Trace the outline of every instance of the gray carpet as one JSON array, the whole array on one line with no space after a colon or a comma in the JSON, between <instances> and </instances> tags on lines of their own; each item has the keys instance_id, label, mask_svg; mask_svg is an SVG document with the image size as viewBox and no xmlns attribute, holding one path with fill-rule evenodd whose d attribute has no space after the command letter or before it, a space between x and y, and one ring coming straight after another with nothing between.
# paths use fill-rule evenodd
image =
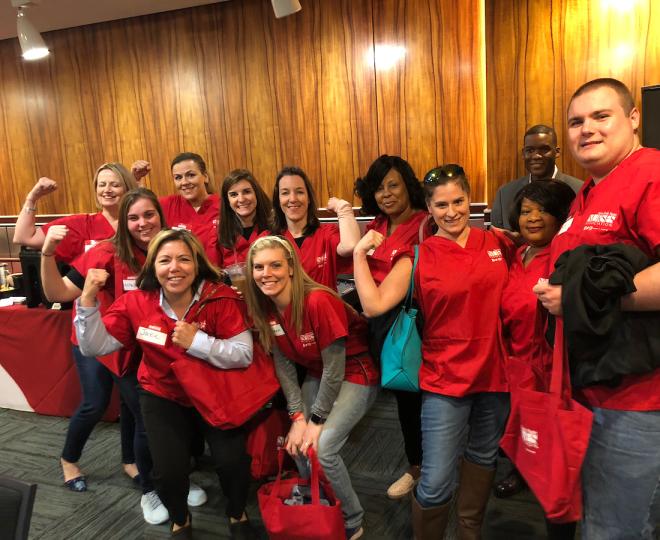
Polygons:
<instances>
[{"instance_id":1,"label":"gray carpet","mask_svg":"<svg viewBox=\"0 0 660 540\"><path fill-rule=\"evenodd\" d=\"M31 539L155 539L170 538L167 525L153 526L144 523L139 503L141 495L121 469L118 424L100 423L94 431L84 451L81 466L88 478L89 492L73 493L63 487L59 459L69 419L0 409L0 473L39 484L30 533ZM364 540L385 539L402 540L411 538L409 500L391 501L384 494L388 486L406 467L393 398L384 392L353 434L343 452L356 490L366 511ZM540 539L546 537L542 511L530 492L525 492L507 500L491 498L483 530L484 540ZM206 505L192 510L195 539L229 538L228 528L219 509L223 503L216 477L207 466L193 473L192 478L208 491L209 501ZM256 483L252 486L248 509L248 514L257 520ZM455 523L453 519L445 538L455 539Z\"/></svg>"}]
</instances>

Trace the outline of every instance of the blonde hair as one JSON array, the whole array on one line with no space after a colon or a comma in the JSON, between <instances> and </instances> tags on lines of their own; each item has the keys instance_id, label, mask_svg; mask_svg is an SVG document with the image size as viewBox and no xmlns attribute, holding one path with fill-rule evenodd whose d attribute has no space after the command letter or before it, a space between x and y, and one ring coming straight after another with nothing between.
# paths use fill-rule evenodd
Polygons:
<instances>
[{"instance_id":1,"label":"blonde hair","mask_svg":"<svg viewBox=\"0 0 660 540\"><path fill-rule=\"evenodd\" d=\"M124 194L139 187L137 182L132 174L125 168L123 164L116 162L107 162L98 167L95 172L92 183L95 191L97 190L98 178L99 174L104 170L109 170L114 173L123 184ZM100 207L97 197L95 195L95 203L98 209Z\"/></svg>"},{"instance_id":2,"label":"blonde hair","mask_svg":"<svg viewBox=\"0 0 660 540\"><path fill-rule=\"evenodd\" d=\"M247 259L247 272L248 276L245 296L249 313L259 334L260 343L266 351L270 352L272 348L272 332L269 322L270 317L276 310L273 301L260 290L253 279L254 255L265 249L279 249L283 251L289 267L293 271L291 277L291 318L296 334L301 335L305 297L314 290L323 290L340 299L336 291L314 281L304 270L297 254L291 243L285 238L278 236L266 236L258 239L251 245Z\"/></svg>"}]
</instances>

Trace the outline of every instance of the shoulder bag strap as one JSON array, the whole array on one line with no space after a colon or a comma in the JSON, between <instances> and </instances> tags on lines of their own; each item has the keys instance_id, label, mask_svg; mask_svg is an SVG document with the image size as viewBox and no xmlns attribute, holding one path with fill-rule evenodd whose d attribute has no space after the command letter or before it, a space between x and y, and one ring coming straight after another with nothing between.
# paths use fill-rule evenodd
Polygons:
<instances>
[{"instance_id":1,"label":"shoulder bag strap","mask_svg":"<svg viewBox=\"0 0 660 540\"><path fill-rule=\"evenodd\" d=\"M405 309L408 310L412 307L412 301L414 290L414 276L418 260L419 252L419 246L415 244L414 249L414 253L415 253L412 270L411 271L409 287L407 293L405 301Z\"/></svg>"}]
</instances>

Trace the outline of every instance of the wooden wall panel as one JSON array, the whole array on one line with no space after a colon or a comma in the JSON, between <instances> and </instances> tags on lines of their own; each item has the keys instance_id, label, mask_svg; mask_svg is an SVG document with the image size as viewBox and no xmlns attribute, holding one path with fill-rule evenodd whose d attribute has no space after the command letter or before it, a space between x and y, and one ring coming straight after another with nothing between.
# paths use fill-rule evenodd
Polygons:
<instances>
[{"instance_id":1,"label":"wooden wall panel","mask_svg":"<svg viewBox=\"0 0 660 540\"><path fill-rule=\"evenodd\" d=\"M641 102L641 86L660 83L660 5L653 0L638 0L634 2L622 2L567 0L493 0L486 3L486 22L488 150L489 201L493 198L497 187L525 173L520 152L524 131L538 122L554 126L558 134L560 148L565 148L566 112L570 96L581 84L597 77L612 77L620 79L630 87L637 102ZM583 179L585 174L566 149L557 161L561 170Z\"/></svg>"},{"instance_id":2,"label":"wooden wall panel","mask_svg":"<svg viewBox=\"0 0 660 540\"><path fill-rule=\"evenodd\" d=\"M406 50L404 59L388 70L375 67L377 86L379 153L400 154L408 159L419 177L435 165L448 162L457 162L463 165L470 178L473 191L473 200L482 201L485 193L485 104L483 14L479 0L472 0L459 3L429 0L395 0L388 2L377 2L374 7L374 40L376 46L404 46Z\"/></svg>"},{"instance_id":3,"label":"wooden wall panel","mask_svg":"<svg viewBox=\"0 0 660 540\"><path fill-rule=\"evenodd\" d=\"M485 193L484 120L485 93L483 17L480 0L456 3L451 0L307 0L301 13L277 21L267 0L235 0L201 7L47 33L44 37L53 51L48 59L32 64L21 61L16 39L0 42L0 120L0 173L3 185L12 184L0 202L0 214L17 214L25 195L39 176L52 176L63 188L39 206L40 212L63 213L90 211L94 208L90 180L96 167L104 161L120 161L129 166L135 159L146 158L153 164L147 185L162 195L175 191L168 166L174 154L191 150L205 156L216 185L232 167L249 167L270 193L277 170L287 163L301 166L309 173L323 205L330 194L351 199L354 181L380 153L399 153L411 162L419 176L441 161L460 161L470 173L478 200ZM380 71L366 57L375 44L402 44L408 51L404 60L389 71Z\"/></svg>"}]
</instances>

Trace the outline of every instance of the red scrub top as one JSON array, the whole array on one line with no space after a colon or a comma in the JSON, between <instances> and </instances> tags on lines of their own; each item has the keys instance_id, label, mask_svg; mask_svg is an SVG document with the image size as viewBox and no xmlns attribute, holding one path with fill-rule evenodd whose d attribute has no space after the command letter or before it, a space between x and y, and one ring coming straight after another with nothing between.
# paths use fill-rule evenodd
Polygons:
<instances>
[{"instance_id":1,"label":"red scrub top","mask_svg":"<svg viewBox=\"0 0 660 540\"><path fill-rule=\"evenodd\" d=\"M193 207L182 195L172 195L159 198L159 201L163 210L167 226L171 228L183 228L195 234L202 243L203 246L213 246L217 240L217 225L219 217L220 203L218 194L209 194L197 211Z\"/></svg>"},{"instance_id":2,"label":"red scrub top","mask_svg":"<svg viewBox=\"0 0 660 540\"><path fill-rule=\"evenodd\" d=\"M272 234L267 230L259 230L255 225L248 240L241 234L236 237L234 248L227 248L216 243L213 249L207 249L206 251L211 254L210 259L215 265L221 268L225 268L233 264L241 262L246 262L249 249L252 244L259 238Z\"/></svg>"},{"instance_id":3,"label":"red scrub top","mask_svg":"<svg viewBox=\"0 0 660 540\"><path fill-rule=\"evenodd\" d=\"M508 355L530 364L542 381L549 385L552 366L552 349L545 338L545 332L548 313L540 304L532 289L538 282L540 278L547 279L549 274L550 245L538 253L526 267L523 266L522 257L528 246L523 246L517 252L510 265L508 280L502 294L501 313L504 329L505 344Z\"/></svg>"},{"instance_id":4,"label":"red scrub top","mask_svg":"<svg viewBox=\"0 0 660 540\"><path fill-rule=\"evenodd\" d=\"M108 240L96 245L73 261L72 266L84 279L90 269L105 269L109 274L105 286L98 292L99 308L103 315L116 298L128 291L136 289L135 282L137 275L128 266L117 258L114 244ZM146 257L145 253L135 246L133 252L140 266L144 264ZM72 330L72 342L74 346L78 344L74 326ZM75 319L75 305L72 313Z\"/></svg>"},{"instance_id":5,"label":"red scrub top","mask_svg":"<svg viewBox=\"0 0 660 540\"><path fill-rule=\"evenodd\" d=\"M366 231L373 229L385 237L383 243L370 254L367 259L372 276L377 285L380 285L388 273L391 271L396 254L402 251L408 251L410 247L419 244L420 227L428 218L428 213L420 210L415 212L406 222L399 224L391 235L387 237L387 232L389 220L386 215L380 215L366 225Z\"/></svg>"},{"instance_id":6,"label":"red scrub top","mask_svg":"<svg viewBox=\"0 0 660 540\"><path fill-rule=\"evenodd\" d=\"M175 402L183 406L192 406L190 399L181 387L169 365L177 359L193 358L181 347L172 343L171 338L176 321L167 316L160 306L160 289L153 291L133 290L119 297L107 311L103 317L103 321L109 333L126 347L130 348L137 344L141 346L143 354L138 373L139 384L150 393ZM246 322L245 305L229 287L219 284L211 284L207 282L203 286L202 297L212 285L218 287L218 291L212 296L213 300L208 303L187 322L198 322L201 330L209 335L222 339L228 339L248 329Z\"/></svg>"},{"instance_id":7,"label":"red scrub top","mask_svg":"<svg viewBox=\"0 0 660 540\"><path fill-rule=\"evenodd\" d=\"M357 384L366 385L378 384L378 372L368 352L367 337L367 325L365 320L342 301L327 291L318 289L311 291L305 298L301 335L298 335L291 321L291 304L281 317L271 317L270 324L278 347L285 357L306 367L310 376L322 378L323 365L321 351L338 339L346 338L346 359L344 380Z\"/></svg>"},{"instance_id":8,"label":"red scrub top","mask_svg":"<svg viewBox=\"0 0 660 540\"><path fill-rule=\"evenodd\" d=\"M456 397L460 397L479 392L507 392L508 388L504 367L505 354L500 317L501 295L507 280L508 264L513 252L512 243L499 233L471 227L465 248L455 242L438 236L429 237L419 247L419 258L415 273L415 295L424 316L424 329L422 341L422 364L419 375L420 388L426 391Z\"/></svg>"},{"instance_id":9,"label":"red scrub top","mask_svg":"<svg viewBox=\"0 0 660 540\"><path fill-rule=\"evenodd\" d=\"M306 237L299 249L294 238L288 230L284 233L284 237L288 239L294 247L300 259L304 270L313 280L332 289L337 291L337 247L340 241L340 237L338 225L332 224L321 224L312 235Z\"/></svg>"},{"instance_id":10,"label":"red scrub top","mask_svg":"<svg viewBox=\"0 0 660 540\"><path fill-rule=\"evenodd\" d=\"M636 151L619 164L611 173L597 184L591 179L584 184L572 206L570 215L553 241L551 247L551 259L552 265L563 252L583 244L600 244L623 243L635 246L652 258L656 258L656 251L660 246L660 150L643 148ZM624 376L620 385L613 388L602 385L595 385L581 390L581 395L590 405L608 409L645 411L660 409L660 368L648 374Z\"/></svg>"},{"instance_id":11,"label":"red scrub top","mask_svg":"<svg viewBox=\"0 0 660 540\"><path fill-rule=\"evenodd\" d=\"M69 264L77 257L99 242L114 237L115 231L104 215L100 212L95 214L77 214L56 219L41 227L45 235L49 228L54 225L64 225L68 227L68 232L66 236L58 245L55 251L55 256L58 261Z\"/></svg>"}]
</instances>

